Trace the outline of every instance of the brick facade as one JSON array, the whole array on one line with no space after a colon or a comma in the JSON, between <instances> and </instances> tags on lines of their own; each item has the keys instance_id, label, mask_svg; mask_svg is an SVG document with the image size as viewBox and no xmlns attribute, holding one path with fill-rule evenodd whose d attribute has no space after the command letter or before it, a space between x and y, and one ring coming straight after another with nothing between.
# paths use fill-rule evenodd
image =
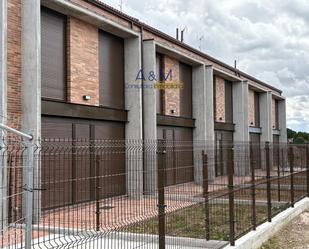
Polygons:
<instances>
[{"instance_id":1,"label":"brick facade","mask_svg":"<svg viewBox=\"0 0 309 249\"><path fill-rule=\"evenodd\" d=\"M225 80L219 77L215 77L215 108L216 106L215 115L215 121L218 122L225 122Z\"/></svg>"},{"instance_id":2,"label":"brick facade","mask_svg":"<svg viewBox=\"0 0 309 249\"><path fill-rule=\"evenodd\" d=\"M179 88L177 89L165 89L163 92L163 112L165 115L180 116L180 90ZM179 61L173 58L166 56L164 56L163 61L163 67L164 75L166 76L171 69L172 75L172 77L165 81L166 84L179 82Z\"/></svg>"},{"instance_id":3,"label":"brick facade","mask_svg":"<svg viewBox=\"0 0 309 249\"><path fill-rule=\"evenodd\" d=\"M98 51L99 53L98 44L98 29L93 26L75 18L70 17L68 21L68 87L68 100L72 103L92 105L99 106L99 62ZM91 96L91 100L84 100L83 97L85 95Z\"/></svg>"},{"instance_id":4,"label":"brick facade","mask_svg":"<svg viewBox=\"0 0 309 249\"><path fill-rule=\"evenodd\" d=\"M255 115L255 102L254 100L255 94L254 90L250 89L249 88L248 97L248 124L249 126L253 126L253 128L256 124Z\"/></svg>"},{"instance_id":5,"label":"brick facade","mask_svg":"<svg viewBox=\"0 0 309 249\"><path fill-rule=\"evenodd\" d=\"M8 51L7 60L7 105L8 107L7 112L8 120L7 118L8 125L14 128L19 129L21 128L22 107L21 102L21 42L21 0L8 0L8 42L7 47Z\"/></svg>"}]
</instances>

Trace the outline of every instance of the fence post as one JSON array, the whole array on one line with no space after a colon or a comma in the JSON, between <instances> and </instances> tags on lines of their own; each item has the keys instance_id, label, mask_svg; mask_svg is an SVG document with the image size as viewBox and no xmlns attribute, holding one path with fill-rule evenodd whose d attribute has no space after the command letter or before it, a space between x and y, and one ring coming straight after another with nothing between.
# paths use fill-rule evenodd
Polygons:
<instances>
[{"instance_id":1,"label":"fence post","mask_svg":"<svg viewBox=\"0 0 309 249\"><path fill-rule=\"evenodd\" d=\"M291 183L290 189L291 193L290 191L291 199L291 207L294 207L294 167L293 169L294 163L294 155L293 148L294 147L290 146L289 151L290 167L290 185Z\"/></svg>"},{"instance_id":2,"label":"fence post","mask_svg":"<svg viewBox=\"0 0 309 249\"><path fill-rule=\"evenodd\" d=\"M252 189L251 187L252 193L251 191L252 197L252 222L253 230L256 230L256 203L255 182L255 169L256 161L254 157L253 156L253 144L251 141L249 145L250 147L250 159L251 171L251 175Z\"/></svg>"},{"instance_id":3,"label":"fence post","mask_svg":"<svg viewBox=\"0 0 309 249\"><path fill-rule=\"evenodd\" d=\"M26 197L25 206L25 249L31 249L32 237L32 231L33 209L33 177L34 149L34 145L32 141L27 141L26 145L27 147L27 158L26 162L25 179L25 185L24 183L25 189L25 199Z\"/></svg>"},{"instance_id":4,"label":"fence post","mask_svg":"<svg viewBox=\"0 0 309 249\"><path fill-rule=\"evenodd\" d=\"M280 162L278 163L277 172L278 170L277 174L278 178L277 184L278 190L278 202L281 202L281 186L280 179L281 181L280 168L280 164L283 169L284 165L284 162L283 164L284 156L283 149L280 148L280 146L278 146L279 156L280 154L282 155L278 157L281 158Z\"/></svg>"},{"instance_id":5,"label":"fence post","mask_svg":"<svg viewBox=\"0 0 309 249\"><path fill-rule=\"evenodd\" d=\"M166 167L166 141L164 140L158 140L158 162L157 160L158 166L158 175L157 179L158 183L158 205L157 203L158 211L159 233L159 249L165 249L165 232L166 234L165 228L166 224L165 223L165 211L166 207L165 200L165 177L166 171L165 173Z\"/></svg>"},{"instance_id":6,"label":"fence post","mask_svg":"<svg viewBox=\"0 0 309 249\"><path fill-rule=\"evenodd\" d=\"M208 185L208 158L204 151L202 151L203 169L203 193L205 201L205 222L206 236L206 240L209 240L210 238L210 230L209 211L209 200L208 196L209 192Z\"/></svg>"},{"instance_id":7,"label":"fence post","mask_svg":"<svg viewBox=\"0 0 309 249\"><path fill-rule=\"evenodd\" d=\"M95 179L95 191L96 209L96 231L100 231L100 224L101 226L100 219L101 213L100 208L100 204L99 199L100 201L100 195L99 190L102 188L100 188L98 179L100 163L100 158L97 154L95 164L95 171L94 175Z\"/></svg>"},{"instance_id":8,"label":"fence post","mask_svg":"<svg viewBox=\"0 0 309 249\"><path fill-rule=\"evenodd\" d=\"M231 246L235 246L235 225L234 198L234 185L233 181L234 171L234 149L233 145L232 145L228 147L229 152L228 150L229 159L227 163L228 184L229 196L229 213L230 233L230 242Z\"/></svg>"},{"instance_id":9,"label":"fence post","mask_svg":"<svg viewBox=\"0 0 309 249\"><path fill-rule=\"evenodd\" d=\"M306 176L307 190L307 197L309 197L309 146L307 143L306 148L306 170L307 168L306 172Z\"/></svg>"},{"instance_id":10,"label":"fence post","mask_svg":"<svg viewBox=\"0 0 309 249\"><path fill-rule=\"evenodd\" d=\"M271 208L271 185L270 168L271 168L270 161L270 143L268 142L267 141L265 145L266 155L266 174L267 192L267 212L268 222L271 222L272 217L271 210L272 206Z\"/></svg>"}]
</instances>

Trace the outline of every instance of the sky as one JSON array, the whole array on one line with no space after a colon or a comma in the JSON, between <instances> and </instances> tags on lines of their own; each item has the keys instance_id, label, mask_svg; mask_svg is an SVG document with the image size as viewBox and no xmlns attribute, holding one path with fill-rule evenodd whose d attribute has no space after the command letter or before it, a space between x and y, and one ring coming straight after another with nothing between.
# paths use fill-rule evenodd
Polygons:
<instances>
[{"instance_id":1,"label":"sky","mask_svg":"<svg viewBox=\"0 0 309 249\"><path fill-rule=\"evenodd\" d=\"M104 0L104 2L120 10L120 5L122 1L122 11L174 37L176 28L185 28L184 42L230 65L234 65L234 60L237 60L237 68L282 90L284 95L287 99L287 126L297 131L309 131L309 5L309 0L189 0L159 0L155 1L147 0Z\"/></svg>"}]
</instances>

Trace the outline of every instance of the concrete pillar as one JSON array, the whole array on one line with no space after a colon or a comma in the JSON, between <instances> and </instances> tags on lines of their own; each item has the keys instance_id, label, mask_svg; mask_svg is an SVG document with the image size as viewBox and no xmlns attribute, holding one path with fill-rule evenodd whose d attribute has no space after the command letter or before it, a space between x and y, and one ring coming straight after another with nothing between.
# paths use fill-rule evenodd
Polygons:
<instances>
[{"instance_id":1,"label":"concrete pillar","mask_svg":"<svg viewBox=\"0 0 309 249\"><path fill-rule=\"evenodd\" d=\"M40 21L41 17L40 8L41 10L40 0L35 0L31 1L22 1L22 76L22 129L24 132L32 134L35 142L40 138L41 132L41 26ZM34 191L34 207L35 213L34 222L36 222L38 218L41 204L40 193L39 191ZM34 187L40 187L40 173L39 166L40 164L38 156L34 163Z\"/></svg>"},{"instance_id":2,"label":"concrete pillar","mask_svg":"<svg viewBox=\"0 0 309 249\"><path fill-rule=\"evenodd\" d=\"M261 142L272 142L272 96L271 92L266 92L261 94L260 95L260 125L262 133L261 134Z\"/></svg>"},{"instance_id":3,"label":"concrete pillar","mask_svg":"<svg viewBox=\"0 0 309 249\"><path fill-rule=\"evenodd\" d=\"M285 99L283 100L278 101L278 112L279 118L278 116L279 124L280 135L279 142L282 143L287 143L287 133L286 116L286 101Z\"/></svg>"},{"instance_id":4,"label":"concrete pillar","mask_svg":"<svg viewBox=\"0 0 309 249\"><path fill-rule=\"evenodd\" d=\"M142 95L141 80L136 80L136 77L141 67L141 41L139 36L135 38L131 38L125 39L124 44L125 75L125 109L128 110L128 120L125 131L126 137L126 146L127 150L126 152L127 192L129 196L137 198L141 197L143 193L143 165L142 120Z\"/></svg>"},{"instance_id":5,"label":"concrete pillar","mask_svg":"<svg viewBox=\"0 0 309 249\"><path fill-rule=\"evenodd\" d=\"M237 82L233 83L233 123L235 124L234 141L234 170L236 175L244 176L249 174L250 170L249 164L247 163L249 158L249 137L248 114L248 84L247 80L242 82Z\"/></svg>"},{"instance_id":6,"label":"concrete pillar","mask_svg":"<svg viewBox=\"0 0 309 249\"><path fill-rule=\"evenodd\" d=\"M287 163L287 135L286 116L286 100L284 99L278 101L278 115L280 135L279 140L280 145L279 146L279 156L281 164L281 168L282 166L284 168L288 166Z\"/></svg>"},{"instance_id":7,"label":"concrete pillar","mask_svg":"<svg viewBox=\"0 0 309 249\"><path fill-rule=\"evenodd\" d=\"M236 143L239 142L248 142L249 140L248 114L248 84L247 80L242 82L237 82L233 83L233 122L235 125L234 140Z\"/></svg>"},{"instance_id":8,"label":"concrete pillar","mask_svg":"<svg viewBox=\"0 0 309 249\"><path fill-rule=\"evenodd\" d=\"M269 90L269 92L261 93L260 96L260 120L261 134L260 138L261 142L261 165L262 169L266 169L266 164L265 143L267 142L271 142L273 141L272 130L272 94ZM272 156L270 156L270 159L272 159Z\"/></svg>"},{"instance_id":9,"label":"concrete pillar","mask_svg":"<svg viewBox=\"0 0 309 249\"><path fill-rule=\"evenodd\" d=\"M0 123L6 124L7 110L7 0L2 0L0 3ZM7 196L7 177L6 158L0 156L0 201L1 199L0 206L0 220L3 221L0 226L0 230L2 230L6 227L7 223ZM4 152L4 140L3 133L0 129L0 150L1 156Z\"/></svg>"},{"instance_id":10,"label":"concrete pillar","mask_svg":"<svg viewBox=\"0 0 309 249\"><path fill-rule=\"evenodd\" d=\"M214 82L213 81L213 67L211 66L206 66L205 74L206 84L206 144L207 142L206 152L208 156L208 175L210 180L215 178L215 154L214 152L215 148L215 142L214 121L214 102L213 95L214 91L213 86Z\"/></svg>"},{"instance_id":11,"label":"concrete pillar","mask_svg":"<svg viewBox=\"0 0 309 249\"><path fill-rule=\"evenodd\" d=\"M156 52L155 43L153 40L143 41L143 71L145 78L143 92L143 111L144 133L145 146L144 159L145 181L145 185L144 183L146 193L154 193L157 185L157 175L156 150L157 128L156 105L156 90L154 87L154 81L150 81L147 76L151 72L156 72Z\"/></svg>"},{"instance_id":12,"label":"concrete pillar","mask_svg":"<svg viewBox=\"0 0 309 249\"><path fill-rule=\"evenodd\" d=\"M204 150L205 152L207 144L206 139L207 141L206 132L207 134L206 119L206 89L205 66L201 65L193 68L192 75L192 91L193 99L192 103L193 111L193 117L195 120L195 127L193 131L194 165L194 179L197 184L202 184L203 177L203 173L202 168L203 167L202 160L202 151Z\"/></svg>"}]
</instances>

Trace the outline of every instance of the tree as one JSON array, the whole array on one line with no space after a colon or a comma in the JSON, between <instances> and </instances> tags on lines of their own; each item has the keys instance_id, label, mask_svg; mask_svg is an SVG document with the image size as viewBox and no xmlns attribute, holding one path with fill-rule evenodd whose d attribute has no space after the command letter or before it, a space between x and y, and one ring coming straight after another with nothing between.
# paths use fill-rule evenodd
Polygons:
<instances>
[{"instance_id":1,"label":"tree","mask_svg":"<svg viewBox=\"0 0 309 249\"><path fill-rule=\"evenodd\" d=\"M296 137L293 141L294 144L306 144L307 143L307 139L306 141L303 137L299 136L300 137Z\"/></svg>"},{"instance_id":2,"label":"tree","mask_svg":"<svg viewBox=\"0 0 309 249\"><path fill-rule=\"evenodd\" d=\"M309 133L305 132L297 132L291 129L287 128L287 133L288 139L292 139L293 141L293 143L298 144L302 144L309 143Z\"/></svg>"}]
</instances>

